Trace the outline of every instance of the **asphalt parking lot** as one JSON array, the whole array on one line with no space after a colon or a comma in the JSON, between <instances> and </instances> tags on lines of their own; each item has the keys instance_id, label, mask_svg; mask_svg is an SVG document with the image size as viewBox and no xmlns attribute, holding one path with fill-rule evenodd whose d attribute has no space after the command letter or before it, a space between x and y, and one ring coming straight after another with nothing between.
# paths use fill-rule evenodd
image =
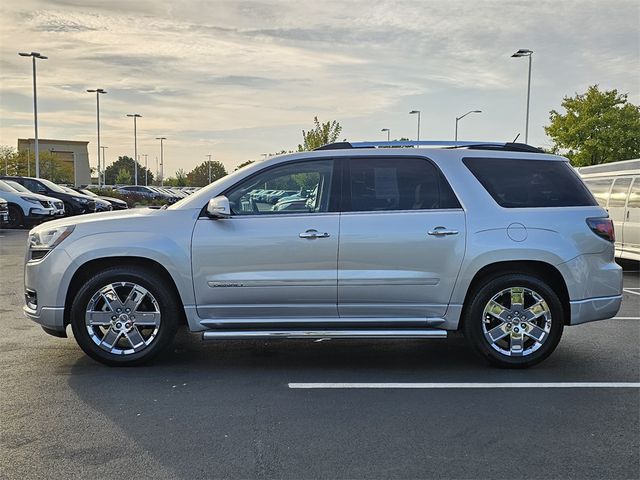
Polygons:
<instances>
[{"instance_id":1,"label":"asphalt parking lot","mask_svg":"<svg viewBox=\"0 0 640 480\"><path fill-rule=\"evenodd\" d=\"M383 478L640 478L640 388L614 384L640 381L640 277L637 264L626 264L624 304L616 319L567 328L556 352L543 364L525 371L493 369L478 359L460 337L426 341L290 341L272 342L244 341L203 343L198 336L181 332L172 351L148 367L112 369L96 363L84 355L73 339L54 339L22 316L22 270L26 231L0 230L0 357L1 365L0 414L0 478ZM420 383L421 388L293 388L310 383L339 384L352 383ZM529 388L497 388L496 383L535 383ZM583 388L551 388L559 382L579 382ZM489 384L487 388L467 388L478 381ZM448 388L433 388L432 384L452 383ZM585 387L585 382L597 382L600 386Z\"/></svg>"}]
</instances>

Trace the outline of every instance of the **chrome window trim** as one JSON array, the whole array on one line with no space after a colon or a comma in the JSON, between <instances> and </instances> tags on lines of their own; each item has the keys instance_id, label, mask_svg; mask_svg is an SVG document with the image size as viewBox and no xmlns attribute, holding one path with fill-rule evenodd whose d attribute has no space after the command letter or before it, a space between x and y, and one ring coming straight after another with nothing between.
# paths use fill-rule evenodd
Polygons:
<instances>
[{"instance_id":1,"label":"chrome window trim","mask_svg":"<svg viewBox=\"0 0 640 480\"><path fill-rule=\"evenodd\" d=\"M369 215L374 214L385 214L410 213L440 212L465 212L464 208L460 207L460 208L434 209L420 209L398 210L383 210L375 211L377 210L357 211L348 211L340 212L341 215L354 215L365 214Z\"/></svg>"}]
</instances>

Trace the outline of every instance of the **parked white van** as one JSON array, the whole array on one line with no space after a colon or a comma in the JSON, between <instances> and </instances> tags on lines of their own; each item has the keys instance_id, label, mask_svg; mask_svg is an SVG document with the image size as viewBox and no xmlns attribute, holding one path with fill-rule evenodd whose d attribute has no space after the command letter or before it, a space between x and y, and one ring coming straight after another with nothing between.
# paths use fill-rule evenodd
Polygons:
<instances>
[{"instance_id":1,"label":"parked white van","mask_svg":"<svg viewBox=\"0 0 640 480\"><path fill-rule=\"evenodd\" d=\"M640 260L640 159L635 159L605 164L578 168L580 174L600 205L608 211L609 215L614 222L616 238L615 243L615 254L617 258Z\"/></svg>"}]
</instances>

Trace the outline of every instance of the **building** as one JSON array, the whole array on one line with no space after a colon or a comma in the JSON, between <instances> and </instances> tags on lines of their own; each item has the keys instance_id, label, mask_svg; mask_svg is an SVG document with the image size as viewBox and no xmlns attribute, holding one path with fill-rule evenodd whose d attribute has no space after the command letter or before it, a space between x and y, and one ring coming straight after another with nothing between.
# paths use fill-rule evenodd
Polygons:
<instances>
[{"instance_id":1,"label":"building","mask_svg":"<svg viewBox=\"0 0 640 480\"><path fill-rule=\"evenodd\" d=\"M55 154L57 159L68 163L73 167L76 186L86 185L91 183L91 175L88 152L88 141L82 141L60 140L46 139L39 139L39 152L50 152ZM31 153L35 151L35 141L32 137L27 139L18 139L18 151L26 151Z\"/></svg>"}]
</instances>

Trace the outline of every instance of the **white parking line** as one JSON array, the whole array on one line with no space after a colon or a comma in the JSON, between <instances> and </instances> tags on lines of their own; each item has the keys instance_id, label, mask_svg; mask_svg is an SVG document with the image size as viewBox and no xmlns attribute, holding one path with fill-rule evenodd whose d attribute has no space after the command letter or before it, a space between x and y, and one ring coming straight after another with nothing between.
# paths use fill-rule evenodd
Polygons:
<instances>
[{"instance_id":1,"label":"white parking line","mask_svg":"<svg viewBox=\"0 0 640 480\"><path fill-rule=\"evenodd\" d=\"M625 320L640 320L640 317L613 317L610 319Z\"/></svg>"},{"instance_id":2,"label":"white parking line","mask_svg":"<svg viewBox=\"0 0 640 480\"><path fill-rule=\"evenodd\" d=\"M640 388L640 382L530 382L508 383L350 383L288 383L289 389L498 389L531 388Z\"/></svg>"},{"instance_id":3,"label":"white parking line","mask_svg":"<svg viewBox=\"0 0 640 480\"><path fill-rule=\"evenodd\" d=\"M640 292L634 291L628 288L623 289L624 292L637 295L640 295Z\"/></svg>"}]
</instances>

